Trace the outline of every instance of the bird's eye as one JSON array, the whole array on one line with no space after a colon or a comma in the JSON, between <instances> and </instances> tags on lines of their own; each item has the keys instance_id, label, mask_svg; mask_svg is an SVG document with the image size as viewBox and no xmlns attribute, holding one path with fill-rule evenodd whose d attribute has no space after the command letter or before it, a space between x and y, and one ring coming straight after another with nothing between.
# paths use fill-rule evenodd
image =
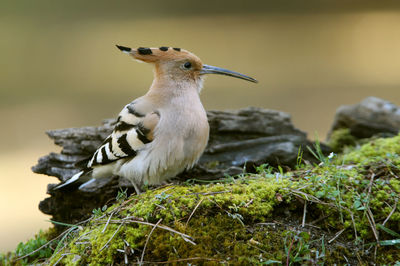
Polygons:
<instances>
[{"instance_id":1,"label":"bird's eye","mask_svg":"<svg viewBox=\"0 0 400 266\"><path fill-rule=\"evenodd\" d=\"M191 62L187 62L183 64L183 68L186 69L190 69L192 66Z\"/></svg>"}]
</instances>

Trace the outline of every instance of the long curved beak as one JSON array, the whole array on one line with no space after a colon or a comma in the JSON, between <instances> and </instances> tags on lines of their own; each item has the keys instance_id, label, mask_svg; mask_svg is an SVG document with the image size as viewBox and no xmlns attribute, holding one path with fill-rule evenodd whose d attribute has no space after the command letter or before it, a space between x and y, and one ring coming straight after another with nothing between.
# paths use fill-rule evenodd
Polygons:
<instances>
[{"instance_id":1,"label":"long curved beak","mask_svg":"<svg viewBox=\"0 0 400 266\"><path fill-rule=\"evenodd\" d=\"M225 75L238 78L252 82L257 83L259 82L255 79L246 75L233 71L218 67L207 65L204 64L202 69L200 72L200 74L218 74Z\"/></svg>"}]
</instances>

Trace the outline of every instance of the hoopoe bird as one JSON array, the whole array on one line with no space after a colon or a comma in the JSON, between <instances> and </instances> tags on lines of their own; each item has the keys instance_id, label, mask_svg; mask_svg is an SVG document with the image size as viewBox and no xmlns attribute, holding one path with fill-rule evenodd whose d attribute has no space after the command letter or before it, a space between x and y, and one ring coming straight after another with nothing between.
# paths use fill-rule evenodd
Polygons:
<instances>
[{"instance_id":1,"label":"hoopoe bird","mask_svg":"<svg viewBox=\"0 0 400 266\"><path fill-rule=\"evenodd\" d=\"M129 180L139 195L143 185L159 185L183 171L192 167L197 162L207 145L209 134L209 126L206 112L201 102L199 95L203 85L203 77L207 74L221 74L257 83L257 80L243 74L225 69L204 64L197 56L190 52L179 48L164 47L154 48L141 48L134 49L117 45L120 50L137 60L153 64L155 69L154 79L148 92L125 106L120 113L113 131L96 151L81 171L58 185L53 189L58 189L74 183L81 184L79 188L81 189L100 178L109 178L115 174Z\"/></svg>"}]
</instances>

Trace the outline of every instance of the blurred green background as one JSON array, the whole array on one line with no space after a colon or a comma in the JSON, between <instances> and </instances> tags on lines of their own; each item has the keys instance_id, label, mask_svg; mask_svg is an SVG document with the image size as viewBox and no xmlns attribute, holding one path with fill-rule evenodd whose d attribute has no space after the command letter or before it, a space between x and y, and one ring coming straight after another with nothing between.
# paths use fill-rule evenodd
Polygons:
<instances>
[{"instance_id":1,"label":"blurred green background","mask_svg":"<svg viewBox=\"0 0 400 266\"><path fill-rule=\"evenodd\" d=\"M115 43L132 47L145 46L171 46L184 48L195 53L207 64L228 68L255 77L260 81L257 85L221 76L209 76L201 96L206 109L235 109L248 106L255 106L280 110L291 113L296 126L314 136L315 131L324 140L338 105L355 103L368 96L379 96L400 105L400 3L396 1L332 1L328 0L292 1L268 1L246 0L217 1L213 0L191 1L178 0L162 1L110 1L100 0L80 1L76 0L62 1L9 1L2 0L0 4L0 119L2 127L0 138L0 251L10 250L42 228L48 227L47 217L37 210L37 203L45 197L46 184L57 181L53 178L31 174L30 168L41 155L57 150L43 132L49 129L97 125L105 118L115 117L124 105L146 92L152 80L152 70L149 65L136 63L115 48Z\"/></svg>"}]
</instances>

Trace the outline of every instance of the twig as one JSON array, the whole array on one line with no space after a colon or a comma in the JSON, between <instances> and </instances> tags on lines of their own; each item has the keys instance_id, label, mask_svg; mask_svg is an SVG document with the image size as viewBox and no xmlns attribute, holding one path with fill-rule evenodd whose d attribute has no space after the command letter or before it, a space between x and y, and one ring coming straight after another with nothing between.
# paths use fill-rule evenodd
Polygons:
<instances>
[{"instance_id":1,"label":"twig","mask_svg":"<svg viewBox=\"0 0 400 266\"><path fill-rule=\"evenodd\" d=\"M263 225L270 226L274 226L277 224L275 223L258 223L254 225Z\"/></svg>"},{"instance_id":2,"label":"twig","mask_svg":"<svg viewBox=\"0 0 400 266\"><path fill-rule=\"evenodd\" d=\"M305 226L313 227L314 228L321 229L321 227L313 225L314 224L308 223L310 224L305 224Z\"/></svg>"},{"instance_id":3,"label":"twig","mask_svg":"<svg viewBox=\"0 0 400 266\"><path fill-rule=\"evenodd\" d=\"M84 238L85 236L93 232L95 230L93 229L91 230L90 230L84 233L78 237L77 241L83 239L87 239L89 238Z\"/></svg>"},{"instance_id":4,"label":"twig","mask_svg":"<svg viewBox=\"0 0 400 266\"><path fill-rule=\"evenodd\" d=\"M114 237L118 231L119 231L121 227L124 223L123 221L118 227L117 229L112 236L105 244L100 250L101 251L103 250Z\"/></svg>"},{"instance_id":5,"label":"twig","mask_svg":"<svg viewBox=\"0 0 400 266\"><path fill-rule=\"evenodd\" d=\"M114 213L115 212L111 212L110 216L107 221L107 222L104 227L101 233L104 233L112 217Z\"/></svg>"},{"instance_id":6,"label":"twig","mask_svg":"<svg viewBox=\"0 0 400 266\"><path fill-rule=\"evenodd\" d=\"M137 198L136 197L132 197L132 198L126 200L120 204L120 207L122 210L125 206L126 205L132 201L137 200Z\"/></svg>"},{"instance_id":7,"label":"twig","mask_svg":"<svg viewBox=\"0 0 400 266\"><path fill-rule=\"evenodd\" d=\"M62 235L60 234L59 236L55 238L43 245L31 252L23 256L19 257L12 261L15 262L22 259L27 257L33 254L49 245L54 241L60 237Z\"/></svg>"},{"instance_id":8,"label":"twig","mask_svg":"<svg viewBox=\"0 0 400 266\"><path fill-rule=\"evenodd\" d=\"M154 264L170 264L180 262L195 260L215 261L223 261L219 259L207 258L198 257L194 257L192 258L187 258L172 260L159 262L147 261L143 261L143 263ZM138 262L134 264L138 264L141 262Z\"/></svg>"},{"instance_id":9,"label":"twig","mask_svg":"<svg viewBox=\"0 0 400 266\"><path fill-rule=\"evenodd\" d=\"M60 238L64 235L68 233L71 233L69 232L73 230L71 229L75 229L78 227L71 227L71 228L65 231L58 236L48 242L35 250L21 257L16 258L14 261L14 262L20 260L29 256L33 254L46 247L59 238Z\"/></svg>"},{"instance_id":10,"label":"twig","mask_svg":"<svg viewBox=\"0 0 400 266\"><path fill-rule=\"evenodd\" d=\"M307 208L307 200L305 200L304 203L303 215L302 222L302 227L306 226L305 225L306 216Z\"/></svg>"},{"instance_id":11,"label":"twig","mask_svg":"<svg viewBox=\"0 0 400 266\"><path fill-rule=\"evenodd\" d=\"M60 258L54 263L54 266L55 266L63 259L65 255L63 253Z\"/></svg>"},{"instance_id":12,"label":"twig","mask_svg":"<svg viewBox=\"0 0 400 266\"><path fill-rule=\"evenodd\" d=\"M369 182L367 195L366 197L368 201L365 207L368 209L369 207L369 200L371 192L373 181L374 181L375 173L372 173L370 178L370 182Z\"/></svg>"},{"instance_id":13,"label":"twig","mask_svg":"<svg viewBox=\"0 0 400 266\"><path fill-rule=\"evenodd\" d=\"M53 253L51 257L54 257L63 250L65 249L68 244L68 243L67 241L61 249L58 249L58 246L56 249ZM66 255L62 254L62 258L63 257ZM64 240L59 241L61 242ZM59 262L61 259L60 257ZM56 251L58 252L55 252Z\"/></svg>"},{"instance_id":14,"label":"twig","mask_svg":"<svg viewBox=\"0 0 400 266\"><path fill-rule=\"evenodd\" d=\"M350 212L351 220L352 218L353 227L355 235L355 239L357 240L358 239L356 226L355 225L354 216L352 212Z\"/></svg>"},{"instance_id":15,"label":"twig","mask_svg":"<svg viewBox=\"0 0 400 266\"><path fill-rule=\"evenodd\" d=\"M227 190L229 191L223 191L209 192L205 192L191 193L185 195L188 195L212 195L224 193L229 193L233 191L231 190Z\"/></svg>"},{"instance_id":16,"label":"twig","mask_svg":"<svg viewBox=\"0 0 400 266\"><path fill-rule=\"evenodd\" d=\"M379 241L378 233L376 229L376 225L374 220L373 215L369 207L367 209L367 215L366 215L369 222L374 235L377 241Z\"/></svg>"},{"instance_id":17,"label":"twig","mask_svg":"<svg viewBox=\"0 0 400 266\"><path fill-rule=\"evenodd\" d=\"M157 227L171 232L179 235L186 241L194 245L196 245L196 243L191 240L194 239L190 236L183 233L177 231L167 226L161 225L157 225ZM127 217L123 219L122 218L122 222L119 220L112 220L109 222L116 223L120 223L131 222L148 225L152 226L156 225L155 224L147 222L135 220L128 220L136 217L130 216L132 217Z\"/></svg>"},{"instance_id":18,"label":"twig","mask_svg":"<svg viewBox=\"0 0 400 266\"><path fill-rule=\"evenodd\" d=\"M370 181L368 187L368 192L367 197L368 199L371 192L373 181L374 181L375 173L372 173L371 176Z\"/></svg>"},{"instance_id":19,"label":"twig","mask_svg":"<svg viewBox=\"0 0 400 266\"><path fill-rule=\"evenodd\" d=\"M79 242L77 241L73 244L78 245L85 245L91 243L88 241Z\"/></svg>"},{"instance_id":20,"label":"twig","mask_svg":"<svg viewBox=\"0 0 400 266\"><path fill-rule=\"evenodd\" d=\"M248 243L249 246L254 248L264 253L268 253L268 252L250 243L249 245Z\"/></svg>"},{"instance_id":21,"label":"twig","mask_svg":"<svg viewBox=\"0 0 400 266\"><path fill-rule=\"evenodd\" d=\"M195 207L191 214L190 215L185 225L186 228L191 218L197 209L200 205L204 199L205 198L202 198Z\"/></svg>"},{"instance_id":22,"label":"twig","mask_svg":"<svg viewBox=\"0 0 400 266\"><path fill-rule=\"evenodd\" d=\"M155 204L154 202L154 205L160 208L165 210L167 208L163 206L162 205L156 204Z\"/></svg>"},{"instance_id":23,"label":"twig","mask_svg":"<svg viewBox=\"0 0 400 266\"><path fill-rule=\"evenodd\" d=\"M334 237L330 240L327 242L330 244L332 242L338 237L345 231L345 228L341 230L336 233Z\"/></svg>"},{"instance_id":24,"label":"twig","mask_svg":"<svg viewBox=\"0 0 400 266\"><path fill-rule=\"evenodd\" d=\"M125 265L128 265L129 263L128 256L128 252L126 251L129 251L129 254L133 254L134 251L133 250L130 246L130 245L124 238L123 242L124 240L124 250L119 251L123 253L124 253L124 259Z\"/></svg>"},{"instance_id":25,"label":"twig","mask_svg":"<svg viewBox=\"0 0 400 266\"><path fill-rule=\"evenodd\" d=\"M312 195L306 193L302 191L300 191L293 189L287 188L283 188L286 190L288 190L293 194L297 196L303 196L304 198L301 198L304 200L305 197L305 199L311 202L317 203L333 207L338 208L336 207L339 207L334 204L326 202L320 200L316 197ZM342 209L346 209L346 208L341 206Z\"/></svg>"},{"instance_id":26,"label":"twig","mask_svg":"<svg viewBox=\"0 0 400 266\"><path fill-rule=\"evenodd\" d=\"M398 198L396 198L395 201L394 207L393 207L391 212L390 212L388 216L384 221L382 224L384 226L385 224L390 218L396 210L398 201Z\"/></svg>"},{"instance_id":27,"label":"twig","mask_svg":"<svg viewBox=\"0 0 400 266\"><path fill-rule=\"evenodd\" d=\"M58 239L62 237L66 234L68 234L76 229L80 229L82 228L78 225L84 224L94 218L92 217L77 223L75 225L71 225L72 227L66 230L56 237L49 241L45 244L33 251L23 256L16 258L13 262L17 261L30 256L42 249L48 246L53 242ZM64 224L54 221L48 221L54 224ZM66 246L65 244L63 248ZM58 250L57 254L59 252ZM55 254L51 255L54 256L54 255Z\"/></svg>"},{"instance_id":28,"label":"twig","mask_svg":"<svg viewBox=\"0 0 400 266\"><path fill-rule=\"evenodd\" d=\"M344 258L349 265L349 262L346 256L344 254L343 256Z\"/></svg>"},{"instance_id":29,"label":"twig","mask_svg":"<svg viewBox=\"0 0 400 266\"><path fill-rule=\"evenodd\" d=\"M216 205L220 210L225 211L217 202L209 198L207 198L207 200Z\"/></svg>"},{"instance_id":30,"label":"twig","mask_svg":"<svg viewBox=\"0 0 400 266\"><path fill-rule=\"evenodd\" d=\"M140 265L144 264L143 263L143 261L145 253L146 248L151 235L155 229L159 224L162 220L162 217L153 227L150 232L146 240L142 253L141 258L139 264Z\"/></svg>"},{"instance_id":31,"label":"twig","mask_svg":"<svg viewBox=\"0 0 400 266\"><path fill-rule=\"evenodd\" d=\"M243 206L246 208L255 200L253 199L252 199Z\"/></svg>"},{"instance_id":32,"label":"twig","mask_svg":"<svg viewBox=\"0 0 400 266\"><path fill-rule=\"evenodd\" d=\"M95 218L94 221L100 220L106 216L106 214L104 214L100 216Z\"/></svg>"}]
</instances>

